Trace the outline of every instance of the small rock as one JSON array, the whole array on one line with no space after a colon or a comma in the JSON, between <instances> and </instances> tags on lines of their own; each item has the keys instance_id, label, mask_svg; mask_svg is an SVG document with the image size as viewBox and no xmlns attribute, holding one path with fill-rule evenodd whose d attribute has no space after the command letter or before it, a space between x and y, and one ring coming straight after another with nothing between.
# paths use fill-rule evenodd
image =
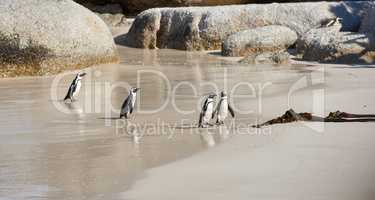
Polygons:
<instances>
[{"instance_id":1,"label":"small rock","mask_svg":"<svg viewBox=\"0 0 375 200\"><path fill-rule=\"evenodd\" d=\"M253 29L242 31L229 36L223 43L222 48L222 55L227 56L246 56L246 55L258 52L273 52L287 49L289 47L295 43L298 37L296 33L290 29L283 26L272 25Z\"/></svg>"},{"instance_id":2,"label":"small rock","mask_svg":"<svg viewBox=\"0 0 375 200\"><path fill-rule=\"evenodd\" d=\"M277 52L268 52L252 54L249 55L240 61L240 63L249 64L277 64L279 65L284 64L288 64L289 62L290 57L289 53L288 53L284 51L281 51Z\"/></svg>"}]
</instances>

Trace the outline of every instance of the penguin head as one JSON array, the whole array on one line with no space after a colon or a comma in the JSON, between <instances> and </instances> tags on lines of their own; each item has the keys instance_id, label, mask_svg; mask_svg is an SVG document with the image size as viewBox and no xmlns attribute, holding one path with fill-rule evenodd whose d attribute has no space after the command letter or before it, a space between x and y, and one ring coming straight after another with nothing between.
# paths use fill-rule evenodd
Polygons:
<instances>
[{"instance_id":1,"label":"penguin head","mask_svg":"<svg viewBox=\"0 0 375 200\"><path fill-rule=\"evenodd\" d=\"M131 90L131 92L135 93L141 88L132 87Z\"/></svg>"},{"instance_id":2,"label":"penguin head","mask_svg":"<svg viewBox=\"0 0 375 200\"><path fill-rule=\"evenodd\" d=\"M343 22L343 18L337 17L336 20L337 22L342 23Z\"/></svg>"},{"instance_id":3,"label":"penguin head","mask_svg":"<svg viewBox=\"0 0 375 200\"><path fill-rule=\"evenodd\" d=\"M81 79L87 74L83 72L84 73L78 73L77 76L80 80Z\"/></svg>"},{"instance_id":4,"label":"penguin head","mask_svg":"<svg viewBox=\"0 0 375 200\"><path fill-rule=\"evenodd\" d=\"M225 91L222 91L220 94L221 97L226 97L227 95Z\"/></svg>"},{"instance_id":5,"label":"penguin head","mask_svg":"<svg viewBox=\"0 0 375 200\"><path fill-rule=\"evenodd\" d=\"M218 95L214 94L210 94L208 97L208 98L212 98L212 99L216 97Z\"/></svg>"}]
</instances>

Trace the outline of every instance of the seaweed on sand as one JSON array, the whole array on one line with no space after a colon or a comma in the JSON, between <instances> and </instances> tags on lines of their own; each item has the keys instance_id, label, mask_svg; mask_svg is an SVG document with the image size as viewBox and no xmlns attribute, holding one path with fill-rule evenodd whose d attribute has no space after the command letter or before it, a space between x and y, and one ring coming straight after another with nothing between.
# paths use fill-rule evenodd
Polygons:
<instances>
[{"instance_id":1,"label":"seaweed on sand","mask_svg":"<svg viewBox=\"0 0 375 200\"><path fill-rule=\"evenodd\" d=\"M257 128L259 128L263 126L266 126L276 124L289 123L298 121L329 122L364 122L375 121L375 115L369 114L353 114L345 112L338 111L334 112L330 112L328 116L324 118L323 117L315 116L310 113L306 112L302 113L297 113L292 109L289 110L284 113L286 114L268 121L262 124L255 125L252 127Z\"/></svg>"}]
</instances>

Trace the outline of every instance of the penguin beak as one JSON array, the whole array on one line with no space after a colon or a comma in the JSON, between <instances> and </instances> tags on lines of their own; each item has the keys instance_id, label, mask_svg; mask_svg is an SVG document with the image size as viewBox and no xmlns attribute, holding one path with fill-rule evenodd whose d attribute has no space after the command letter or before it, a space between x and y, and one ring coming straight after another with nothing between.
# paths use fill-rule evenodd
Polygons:
<instances>
[{"instance_id":1,"label":"penguin beak","mask_svg":"<svg viewBox=\"0 0 375 200\"><path fill-rule=\"evenodd\" d=\"M141 89L139 88L135 88L135 92L136 92Z\"/></svg>"},{"instance_id":2,"label":"penguin beak","mask_svg":"<svg viewBox=\"0 0 375 200\"><path fill-rule=\"evenodd\" d=\"M84 73L80 74L80 77L84 77L86 74L87 73Z\"/></svg>"}]
</instances>

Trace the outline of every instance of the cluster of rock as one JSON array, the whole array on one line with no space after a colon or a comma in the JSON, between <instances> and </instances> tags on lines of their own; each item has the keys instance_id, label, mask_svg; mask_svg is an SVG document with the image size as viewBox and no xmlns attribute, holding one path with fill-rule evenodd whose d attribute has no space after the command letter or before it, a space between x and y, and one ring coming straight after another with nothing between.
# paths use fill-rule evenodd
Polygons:
<instances>
[{"instance_id":1,"label":"cluster of rock","mask_svg":"<svg viewBox=\"0 0 375 200\"><path fill-rule=\"evenodd\" d=\"M313 29L306 33L297 43L297 49L302 55L304 60L325 62L348 63L373 63L375 60L375 17L375 6L370 6L364 10L364 16L358 32L340 31L334 27L330 27L318 29Z\"/></svg>"},{"instance_id":2,"label":"cluster of rock","mask_svg":"<svg viewBox=\"0 0 375 200\"><path fill-rule=\"evenodd\" d=\"M368 32L374 33L373 18L374 2L368 1L344 1L342 2L327 2L255 4L209 7L163 8L157 8L144 11L137 16L129 32L123 39L123 43L129 46L140 48L168 48L186 50L222 50L222 54L226 56L249 56L243 62L257 63L262 62L273 62L284 63L287 49L296 46L304 59L309 60L331 62L342 61L353 61L353 55L363 54L367 58L360 58L369 63L371 55L371 45L372 38ZM343 18L342 24L325 28L321 25L326 21L338 17ZM357 33L360 29L361 33Z\"/></svg>"},{"instance_id":3,"label":"cluster of rock","mask_svg":"<svg viewBox=\"0 0 375 200\"><path fill-rule=\"evenodd\" d=\"M113 38L107 26L99 17L80 5L70 0L0 0L0 34L0 63L1 67L0 72L1 76L32 75L36 75L56 73L66 69L89 66L95 64L117 61L118 57Z\"/></svg>"},{"instance_id":4,"label":"cluster of rock","mask_svg":"<svg viewBox=\"0 0 375 200\"><path fill-rule=\"evenodd\" d=\"M256 64L273 63L282 64L287 63L289 59L288 48L295 47L304 60L327 62L363 62L370 63L375 61L375 1L344 1L342 2L326 2L257 4L205 7L157 8L144 11L137 16L127 35L116 38L118 42L122 42L129 46L140 48L168 48L186 50L221 50L223 56L241 56L246 57L240 62ZM98 6L103 0L81 1L98 15L71 0L1 0L0 5L0 64L0 75L9 76L20 74L42 74L55 73L66 69L95 64L116 61L118 57L112 35L108 27L115 27L124 25L126 21L124 14L124 5L144 6L148 4L155 6L164 6L168 3L179 5L213 5L232 3L243 3L248 0L174 0L170 1L128 0L110 0L111 4ZM342 23L326 27L322 27L323 22L338 17L342 18ZM96 2L88 5L87 2Z\"/></svg>"}]
</instances>

